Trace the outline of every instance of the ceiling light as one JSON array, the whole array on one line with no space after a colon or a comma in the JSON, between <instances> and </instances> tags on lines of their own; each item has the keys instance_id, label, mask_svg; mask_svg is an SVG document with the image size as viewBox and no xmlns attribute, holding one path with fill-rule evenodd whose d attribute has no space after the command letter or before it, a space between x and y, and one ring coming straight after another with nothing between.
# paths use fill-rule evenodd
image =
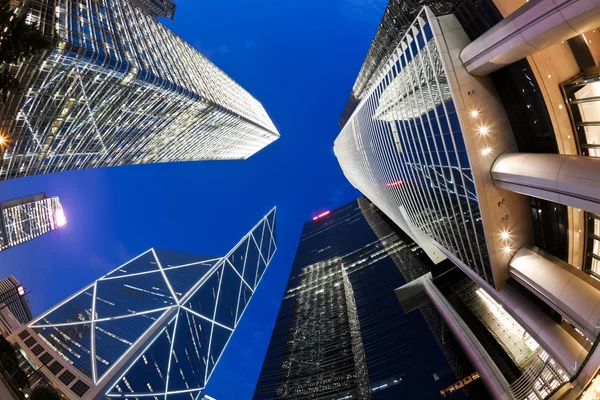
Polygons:
<instances>
[{"instance_id":1,"label":"ceiling light","mask_svg":"<svg viewBox=\"0 0 600 400\"><path fill-rule=\"evenodd\" d=\"M482 135L487 135L489 132L489 128L485 126L481 126L479 129L479 133Z\"/></svg>"},{"instance_id":2,"label":"ceiling light","mask_svg":"<svg viewBox=\"0 0 600 400\"><path fill-rule=\"evenodd\" d=\"M477 109L473 109L471 112L471 117L475 117L474 118L479 116L480 115L480 111Z\"/></svg>"},{"instance_id":3,"label":"ceiling light","mask_svg":"<svg viewBox=\"0 0 600 400\"><path fill-rule=\"evenodd\" d=\"M484 156L490 154L492 150L490 147L488 147L481 150L481 155Z\"/></svg>"},{"instance_id":4,"label":"ceiling light","mask_svg":"<svg viewBox=\"0 0 600 400\"><path fill-rule=\"evenodd\" d=\"M503 231L501 234L502 239L506 240L510 238L510 235L508 231Z\"/></svg>"},{"instance_id":5,"label":"ceiling light","mask_svg":"<svg viewBox=\"0 0 600 400\"><path fill-rule=\"evenodd\" d=\"M510 253L512 249L511 246L505 246L504 249L504 253L508 254L509 253Z\"/></svg>"}]
</instances>

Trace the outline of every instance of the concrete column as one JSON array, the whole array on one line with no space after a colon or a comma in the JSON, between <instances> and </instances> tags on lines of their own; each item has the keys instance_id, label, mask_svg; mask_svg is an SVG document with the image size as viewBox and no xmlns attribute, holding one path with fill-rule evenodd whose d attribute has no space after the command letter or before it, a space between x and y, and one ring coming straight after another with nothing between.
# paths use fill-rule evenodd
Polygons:
<instances>
[{"instance_id":1,"label":"concrete column","mask_svg":"<svg viewBox=\"0 0 600 400\"><path fill-rule=\"evenodd\" d=\"M465 353L479 374L489 392L494 399L499 400L514 400L509 384L481 344L464 321L445 298L431 280L431 275L429 274L400 288L396 289L396 294L402 304L410 304L410 298L420 292L424 291L455 337Z\"/></svg>"},{"instance_id":2,"label":"concrete column","mask_svg":"<svg viewBox=\"0 0 600 400\"><path fill-rule=\"evenodd\" d=\"M590 30L597 28L600 23L600 3L596 0L531 0L501 21L462 50L460 57L468 72L477 76L484 76L513 63L534 53Z\"/></svg>"},{"instance_id":3,"label":"concrete column","mask_svg":"<svg viewBox=\"0 0 600 400\"><path fill-rule=\"evenodd\" d=\"M523 247L516 253L510 263L510 275L565 318L572 324L578 327L592 342L598 335L599 329L597 325L600 320L600 282L595 281L592 277L545 252L537 248Z\"/></svg>"},{"instance_id":4,"label":"concrete column","mask_svg":"<svg viewBox=\"0 0 600 400\"><path fill-rule=\"evenodd\" d=\"M433 283L430 279L423 282L425 292L467 355L481 377L488 390L493 398L499 400L515 400L510 391L510 385L470 329Z\"/></svg>"},{"instance_id":5,"label":"concrete column","mask_svg":"<svg viewBox=\"0 0 600 400\"><path fill-rule=\"evenodd\" d=\"M511 153L501 155L492 166L491 173L495 187L585 210L600 215L600 158L554 154L543 154Z\"/></svg>"}]
</instances>

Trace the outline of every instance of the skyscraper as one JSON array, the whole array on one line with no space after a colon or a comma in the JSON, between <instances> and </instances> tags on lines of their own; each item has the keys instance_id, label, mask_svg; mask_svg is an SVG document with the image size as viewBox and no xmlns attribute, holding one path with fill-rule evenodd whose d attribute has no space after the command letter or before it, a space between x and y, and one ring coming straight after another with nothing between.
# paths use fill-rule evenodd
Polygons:
<instances>
[{"instance_id":1,"label":"skyscraper","mask_svg":"<svg viewBox=\"0 0 600 400\"><path fill-rule=\"evenodd\" d=\"M406 282L401 271L425 274L428 267L419 257L420 249L403 234L400 238L379 215L379 211L366 199L361 198L330 212L326 212L305 224L284 297L253 399L396 399L401 398L438 399L440 390L455 382L457 378L422 316L418 313L404 314L394 294L394 289Z\"/></svg>"},{"instance_id":2,"label":"skyscraper","mask_svg":"<svg viewBox=\"0 0 600 400\"><path fill-rule=\"evenodd\" d=\"M20 282L13 275L0 280L0 307L6 307L17 319L22 324L26 324L32 320L33 318L29 302L26 296L25 290Z\"/></svg>"},{"instance_id":3,"label":"skyscraper","mask_svg":"<svg viewBox=\"0 0 600 400\"><path fill-rule=\"evenodd\" d=\"M273 209L224 257L212 257L151 249L119 267L49 310L10 337L27 355L36 368L41 368L46 377L69 399L139 398L159 396L165 399L199 399L209 379L275 252L275 209Z\"/></svg>"},{"instance_id":4,"label":"skyscraper","mask_svg":"<svg viewBox=\"0 0 600 400\"><path fill-rule=\"evenodd\" d=\"M405 10L391 1L376 37L392 28L398 41L375 40L367 58L361 72L341 120L342 130L335 142L335 152L346 178L423 248L440 251L471 279L444 288L445 280L428 277L396 291L403 306L410 306L413 296L426 297L444 319L457 341L466 349L492 396L505 399L546 398L568 394L568 398L595 399L599 362L600 276L596 271L599 258L600 163L595 157L597 125L600 52L597 42L600 23L600 7L597 2L536 0L527 2L462 0L454 2L446 13L425 6L409 25L390 25L389 20L403 20Z\"/></svg>"},{"instance_id":5,"label":"skyscraper","mask_svg":"<svg viewBox=\"0 0 600 400\"><path fill-rule=\"evenodd\" d=\"M12 67L10 71L21 80L21 89L11 94L0 107L0 126L2 134L0 180L55 172L122 165L185 161L246 159L278 138L279 134L260 103L190 45L174 34L152 16L129 0L93 0L82 2L67 0L30 0L22 12L57 44L43 55ZM143 0L146 5L162 2Z\"/></svg>"},{"instance_id":6,"label":"skyscraper","mask_svg":"<svg viewBox=\"0 0 600 400\"><path fill-rule=\"evenodd\" d=\"M4 250L35 238L58 228L68 223L58 197L50 197L44 193L41 194L34 195L3 202L0 203L0 250Z\"/></svg>"}]
</instances>

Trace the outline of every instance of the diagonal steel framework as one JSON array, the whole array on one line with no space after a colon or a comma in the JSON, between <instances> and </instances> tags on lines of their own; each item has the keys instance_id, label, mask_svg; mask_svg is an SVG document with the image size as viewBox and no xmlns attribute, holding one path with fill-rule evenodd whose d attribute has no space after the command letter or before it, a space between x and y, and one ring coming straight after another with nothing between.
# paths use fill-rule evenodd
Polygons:
<instances>
[{"instance_id":1,"label":"diagonal steel framework","mask_svg":"<svg viewBox=\"0 0 600 400\"><path fill-rule=\"evenodd\" d=\"M251 298L276 249L274 228L275 214L275 208L262 219L223 257L176 264L170 263L163 258L168 256L154 249L150 249L117 268L40 316L29 325L43 337L45 330L54 330L53 339L68 337L71 328L81 335L89 330L90 344L90 377L97 386L110 376L111 387L105 392L107 397L135 396L141 398L159 396L167 400L170 395L189 393L194 396L205 387L247 306L249 299L242 301L244 291ZM129 371L150 356L153 346L163 334L169 341L169 350L164 385L156 390L143 389L132 389L127 378ZM127 343L120 335L100 326L129 321L139 321L139 317L154 319L153 323L138 336L118 358L103 371L98 364L103 360L99 353L97 335L106 334ZM187 334L186 345L191 345L197 359L205 361L198 372L203 378L201 384L195 386L187 384L185 390L173 383L173 379L178 380L178 374L185 378L178 359L189 355L187 348L181 347L177 339ZM215 292L213 287L213 308L210 313L201 308L197 309L196 297L206 292L209 285L219 282ZM181 290L181 280L173 280L172 273L186 273L191 272L199 275L196 282ZM207 346L201 346L198 329L210 324L210 335ZM111 374L123 359L134 358L134 352L138 356L129 362L120 374ZM122 293L134 294L134 298L140 298L139 303L123 304ZM225 292L228 298L234 297L231 309L227 309ZM90 306L81 308L81 303L87 301L91 297ZM247 268L251 267L252 279L247 280ZM106 314L106 304L110 305L109 310L118 310L111 314ZM71 356L64 350L62 356L67 359ZM219 340L212 338L218 330ZM150 277L152 284L142 282ZM155 303L147 303L148 299L153 299ZM112 299L106 294L115 294Z\"/></svg>"}]
</instances>

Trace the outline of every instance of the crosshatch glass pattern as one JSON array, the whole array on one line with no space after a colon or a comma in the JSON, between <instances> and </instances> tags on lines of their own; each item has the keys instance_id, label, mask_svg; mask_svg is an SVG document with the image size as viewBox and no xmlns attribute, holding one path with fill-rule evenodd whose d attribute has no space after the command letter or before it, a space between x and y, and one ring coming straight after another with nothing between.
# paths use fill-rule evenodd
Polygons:
<instances>
[{"instance_id":1,"label":"crosshatch glass pattern","mask_svg":"<svg viewBox=\"0 0 600 400\"><path fill-rule=\"evenodd\" d=\"M411 222L456 256L493 286L493 281L473 176L459 121L439 52L439 48L427 16L431 12L425 7L381 71L379 83L372 88L370 95L362 101L336 140L335 147L337 158L348 180L387 214L397 220L404 220L403 208Z\"/></svg>"},{"instance_id":2,"label":"crosshatch glass pattern","mask_svg":"<svg viewBox=\"0 0 600 400\"><path fill-rule=\"evenodd\" d=\"M27 6L28 17L57 42L57 47L43 57L14 67L15 76L30 76L28 89L12 96L0 109L0 126L7 135L8 147L1 156L0 180L53 172L122 165L214 159L246 159L278 138L279 133L259 102L207 59L151 16L131 4L129 0L57 0L30 0Z\"/></svg>"},{"instance_id":3,"label":"crosshatch glass pattern","mask_svg":"<svg viewBox=\"0 0 600 400\"><path fill-rule=\"evenodd\" d=\"M137 395L152 393L163 396L170 393L187 393L194 398L204 388L229 340L276 249L274 232L271 228L275 223L274 208L224 257L218 258L151 249L116 269L41 316L29 326L57 353L57 357L72 365L96 384L103 380L115 365L129 354L133 346L142 340L145 345L134 351L140 355L130 361L107 392L107 397L120 397L122 393Z\"/></svg>"}]
</instances>

